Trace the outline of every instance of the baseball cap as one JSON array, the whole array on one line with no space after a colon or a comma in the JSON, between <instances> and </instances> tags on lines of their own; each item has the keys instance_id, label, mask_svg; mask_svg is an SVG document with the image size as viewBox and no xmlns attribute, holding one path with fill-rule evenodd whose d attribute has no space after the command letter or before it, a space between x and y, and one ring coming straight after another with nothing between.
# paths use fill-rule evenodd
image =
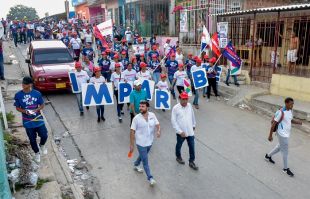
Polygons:
<instances>
[{"instance_id":1,"label":"baseball cap","mask_svg":"<svg viewBox=\"0 0 310 199\"><path fill-rule=\"evenodd\" d=\"M206 53L204 56L204 59L208 59L209 57Z\"/></svg>"},{"instance_id":2,"label":"baseball cap","mask_svg":"<svg viewBox=\"0 0 310 199\"><path fill-rule=\"evenodd\" d=\"M209 63L215 63L216 62L216 58L214 57L213 57L209 59Z\"/></svg>"},{"instance_id":3,"label":"baseball cap","mask_svg":"<svg viewBox=\"0 0 310 199\"><path fill-rule=\"evenodd\" d=\"M196 61L196 63L202 63L202 60L199 58L197 58Z\"/></svg>"},{"instance_id":4,"label":"baseball cap","mask_svg":"<svg viewBox=\"0 0 310 199\"><path fill-rule=\"evenodd\" d=\"M134 81L134 86L137 86L142 85L142 81L139 79Z\"/></svg>"},{"instance_id":5,"label":"baseball cap","mask_svg":"<svg viewBox=\"0 0 310 199\"><path fill-rule=\"evenodd\" d=\"M82 66L81 62L75 62L75 68L81 68Z\"/></svg>"},{"instance_id":6,"label":"baseball cap","mask_svg":"<svg viewBox=\"0 0 310 199\"><path fill-rule=\"evenodd\" d=\"M28 85L33 83L33 81L31 77L27 76L23 78L22 83L23 84Z\"/></svg>"},{"instance_id":7,"label":"baseball cap","mask_svg":"<svg viewBox=\"0 0 310 199\"><path fill-rule=\"evenodd\" d=\"M119 68L120 67L120 63L115 63L115 68Z\"/></svg>"},{"instance_id":8,"label":"baseball cap","mask_svg":"<svg viewBox=\"0 0 310 199\"><path fill-rule=\"evenodd\" d=\"M147 66L148 65L144 62L141 62L140 65L141 68L143 68Z\"/></svg>"},{"instance_id":9,"label":"baseball cap","mask_svg":"<svg viewBox=\"0 0 310 199\"><path fill-rule=\"evenodd\" d=\"M99 67L95 67L94 69L94 73L95 72L101 71L101 68Z\"/></svg>"},{"instance_id":10,"label":"baseball cap","mask_svg":"<svg viewBox=\"0 0 310 199\"><path fill-rule=\"evenodd\" d=\"M187 94L184 90L180 95L180 97L179 95L180 99L188 99L189 98L188 93Z\"/></svg>"},{"instance_id":11,"label":"baseball cap","mask_svg":"<svg viewBox=\"0 0 310 199\"><path fill-rule=\"evenodd\" d=\"M160 74L160 78L164 78L168 76L165 74Z\"/></svg>"}]
</instances>

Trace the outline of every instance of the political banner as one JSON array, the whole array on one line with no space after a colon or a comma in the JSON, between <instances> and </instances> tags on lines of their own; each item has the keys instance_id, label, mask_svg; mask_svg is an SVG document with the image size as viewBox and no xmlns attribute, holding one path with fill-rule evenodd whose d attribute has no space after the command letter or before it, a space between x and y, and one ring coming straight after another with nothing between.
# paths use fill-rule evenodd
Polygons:
<instances>
[{"instance_id":1,"label":"political banner","mask_svg":"<svg viewBox=\"0 0 310 199\"><path fill-rule=\"evenodd\" d=\"M145 53L145 45L143 44L136 44L132 45L134 52L135 55L140 55Z\"/></svg>"},{"instance_id":2,"label":"political banner","mask_svg":"<svg viewBox=\"0 0 310 199\"><path fill-rule=\"evenodd\" d=\"M216 82L219 82L220 80L221 75L222 71L222 66L217 66L216 69L217 74L216 75Z\"/></svg>"},{"instance_id":3,"label":"political banner","mask_svg":"<svg viewBox=\"0 0 310 199\"><path fill-rule=\"evenodd\" d=\"M147 100L151 101L154 93L155 86L155 82L152 80L144 80L142 84L141 90L142 89L144 89L146 92L147 96Z\"/></svg>"},{"instance_id":4,"label":"political banner","mask_svg":"<svg viewBox=\"0 0 310 199\"><path fill-rule=\"evenodd\" d=\"M118 85L118 100L119 104L128 103L130 102L130 94L133 89L133 82L120 82Z\"/></svg>"},{"instance_id":5,"label":"political banner","mask_svg":"<svg viewBox=\"0 0 310 199\"><path fill-rule=\"evenodd\" d=\"M169 91L168 90L164 90L156 89L155 92L155 109L161 109L170 110L171 108L171 96Z\"/></svg>"},{"instance_id":6,"label":"political banner","mask_svg":"<svg viewBox=\"0 0 310 199\"><path fill-rule=\"evenodd\" d=\"M218 22L217 25L217 30L219 37L219 44L220 48L225 48L228 43L228 22Z\"/></svg>"},{"instance_id":7,"label":"political banner","mask_svg":"<svg viewBox=\"0 0 310 199\"><path fill-rule=\"evenodd\" d=\"M208 81L206 73L206 70L204 69L199 69L195 71L192 71L192 77L194 86L196 90L204 87L208 86Z\"/></svg>"},{"instance_id":8,"label":"political banner","mask_svg":"<svg viewBox=\"0 0 310 199\"><path fill-rule=\"evenodd\" d=\"M72 93L81 93L81 91L78 85L76 74L74 71L71 71L68 73L71 85L72 91Z\"/></svg>"},{"instance_id":9,"label":"political banner","mask_svg":"<svg viewBox=\"0 0 310 199\"><path fill-rule=\"evenodd\" d=\"M97 84L89 83L84 83L86 84L82 84L82 100L83 106L87 106L106 105L113 105L114 103L113 94L113 90L112 83L95 83Z\"/></svg>"},{"instance_id":10,"label":"political banner","mask_svg":"<svg viewBox=\"0 0 310 199\"><path fill-rule=\"evenodd\" d=\"M233 64L232 62L228 61L230 65L229 68L230 66L230 75L240 75L241 74L242 66L242 62L241 65L239 67Z\"/></svg>"},{"instance_id":11,"label":"political banner","mask_svg":"<svg viewBox=\"0 0 310 199\"><path fill-rule=\"evenodd\" d=\"M112 35L113 33L113 26L111 18L110 20L108 20L104 22L103 22L98 25L97 26L99 30L102 35L103 36Z\"/></svg>"},{"instance_id":12,"label":"political banner","mask_svg":"<svg viewBox=\"0 0 310 199\"><path fill-rule=\"evenodd\" d=\"M181 10L180 13L180 32L185 33L189 32L188 31L188 21L187 14L187 10Z\"/></svg>"},{"instance_id":13,"label":"political banner","mask_svg":"<svg viewBox=\"0 0 310 199\"><path fill-rule=\"evenodd\" d=\"M184 86L184 91L190 96L192 96L191 83L189 79L185 79L183 80Z\"/></svg>"}]
</instances>

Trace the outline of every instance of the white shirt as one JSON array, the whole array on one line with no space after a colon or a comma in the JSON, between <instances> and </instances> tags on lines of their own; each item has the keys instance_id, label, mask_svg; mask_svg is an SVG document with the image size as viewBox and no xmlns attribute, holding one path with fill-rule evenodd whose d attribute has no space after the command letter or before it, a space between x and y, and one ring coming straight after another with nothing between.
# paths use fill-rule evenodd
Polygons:
<instances>
[{"instance_id":1,"label":"white shirt","mask_svg":"<svg viewBox=\"0 0 310 199\"><path fill-rule=\"evenodd\" d=\"M157 119L155 114L151 112L148 112L148 119L146 122L146 120L141 113L137 114L133 119L131 126L131 129L135 131L135 134L136 144L143 147L151 146L153 142L155 129L157 124L158 126L159 122Z\"/></svg>"},{"instance_id":2,"label":"white shirt","mask_svg":"<svg viewBox=\"0 0 310 199\"><path fill-rule=\"evenodd\" d=\"M111 76L111 80L114 84L114 90L118 90L118 86L119 82L123 82L124 78L123 80L123 76L120 72L120 74L118 74L115 72L113 72Z\"/></svg>"},{"instance_id":3,"label":"white shirt","mask_svg":"<svg viewBox=\"0 0 310 199\"><path fill-rule=\"evenodd\" d=\"M82 70L80 72L76 71L75 74L76 72L76 76L78 84L79 89L81 92L82 85L83 83L87 83L87 82L89 79L89 77L86 71Z\"/></svg>"},{"instance_id":4,"label":"white shirt","mask_svg":"<svg viewBox=\"0 0 310 199\"><path fill-rule=\"evenodd\" d=\"M183 55L181 52L180 54L176 53L175 56L176 54L175 60L179 63L177 64L181 64L182 63L183 65Z\"/></svg>"},{"instance_id":5,"label":"white shirt","mask_svg":"<svg viewBox=\"0 0 310 199\"><path fill-rule=\"evenodd\" d=\"M291 126L291 121L293 118L292 110L285 110L285 108L280 108L283 110L284 116L281 122L279 123L277 131L278 134L283 137L288 137L290 136ZM280 110L278 110L275 114L274 120L278 122L280 121L282 114Z\"/></svg>"},{"instance_id":6,"label":"white shirt","mask_svg":"<svg viewBox=\"0 0 310 199\"><path fill-rule=\"evenodd\" d=\"M183 131L186 135L187 136L194 136L194 132L193 128L196 126L196 122L194 112L191 104L189 103L188 102L186 107L184 107L179 103L175 105L172 110L171 121L172 125L176 132L176 133L181 134Z\"/></svg>"},{"instance_id":7,"label":"white shirt","mask_svg":"<svg viewBox=\"0 0 310 199\"><path fill-rule=\"evenodd\" d=\"M179 86L184 86L184 80L187 76L187 72L185 71L179 71L179 70L175 72L174 75L174 79L176 79L176 85Z\"/></svg>"},{"instance_id":8,"label":"white shirt","mask_svg":"<svg viewBox=\"0 0 310 199\"><path fill-rule=\"evenodd\" d=\"M84 34L85 42L88 43L92 43L92 33L88 33L90 34L86 33Z\"/></svg>"},{"instance_id":9,"label":"white shirt","mask_svg":"<svg viewBox=\"0 0 310 199\"><path fill-rule=\"evenodd\" d=\"M202 66L203 65L197 66L198 65L193 65L191 68L191 72L198 71L196 70L203 69Z\"/></svg>"},{"instance_id":10,"label":"white shirt","mask_svg":"<svg viewBox=\"0 0 310 199\"><path fill-rule=\"evenodd\" d=\"M125 31L126 40L127 42L131 41L132 33L131 31Z\"/></svg>"},{"instance_id":11,"label":"white shirt","mask_svg":"<svg viewBox=\"0 0 310 199\"><path fill-rule=\"evenodd\" d=\"M167 81L164 81L160 80L156 85L159 90L164 90L168 91L169 89Z\"/></svg>"},{"instance_id":12,"label":"white shirt","mask_svg":"<svg viewBox=\"0 0 310 199\"><path fill-rule=\"evenodd\" d=\"M80 38L74 39L76 38L72 38L70 41L70 45L71 44L73 49L80 49L81 43L81 42Z\"/></svg>"},{"instance_id":13,"label":"white shirt","mask_svg":"<svg viewBox=\"0 0 310 199\"><path fill-rule=\"evenodd\" d=\"M141 71L136 74L136 79L149 80L151 80L151 75L149 71L147 70L144 72Z\"/></svg>"},{"instance_id":14,"label":"white shirt","mask_svg":"<svg viewBox=\"0 0 310 199\"><path fill-rule=\"evenodd\" d=\"M115 72L115 63L117 63L113 60L111 60L111 62L109 70L113 72L114 70ZM122 62L117 62L121 65L120 66L122 72L124 70L124 66L123 66Z\"/></svg>"},{"instance_id":15,"label":"white shirt","mask_svg":"<svg viewBox=\"0 0 310 199\"><path fill-rule=\"evenodd\" d=\"M106 81L104 77L102 76L98 77L100 78L92 77L90 79L90 83L105 83Z\"/></svg>"},{"instance_id":16,"label":"white shirt","mask_svg":"<svg viewBox=\"0 0 310 199\"><path fill-rule=\"evenodd\" d=\"M135 81L136 77L136 71L132 69L131 70L130 72L127 68L124 72L123 70L123 76L125 81L130 82L131 82Z\"/></svg>"},{"instance_id":17,"label":"white shirt","mask_svg":"<svg viewBox=\"0 0 310 199\"><path fill-rule=\"evenodd\" d=\"M170 44L166 43L164 45L164 52L166 56L169 52L171 48Z\"/></svg>"}]
</instances>

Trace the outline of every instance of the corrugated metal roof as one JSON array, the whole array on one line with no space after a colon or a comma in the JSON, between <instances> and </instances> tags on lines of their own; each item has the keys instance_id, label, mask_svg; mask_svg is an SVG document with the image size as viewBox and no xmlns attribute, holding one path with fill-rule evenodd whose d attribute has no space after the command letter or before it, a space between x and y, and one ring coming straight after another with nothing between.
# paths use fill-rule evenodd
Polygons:
<instances>
[{"instance_id":1,"label":"corrugated metal roof","mask_svg":"<svg viewBox=\"0 0 310 199\"><path fill-rule=\"evenodd\" d=\"M281 6L271 7L252 9L246 10L230 11L232 12L221 13L210 15L211 16L224 16L237 15L241 15L257 13L271 12L286 11L301 10L305 10L310 9L310 4L298 4L296 5L291 5Z\"/></svg>"}]
</instances>

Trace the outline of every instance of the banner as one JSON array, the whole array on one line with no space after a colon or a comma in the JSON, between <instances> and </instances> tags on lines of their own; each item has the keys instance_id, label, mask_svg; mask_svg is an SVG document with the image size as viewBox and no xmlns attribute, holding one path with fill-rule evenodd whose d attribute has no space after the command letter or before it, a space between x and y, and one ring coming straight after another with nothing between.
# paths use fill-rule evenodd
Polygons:
<instances>
[{"instance_id":1,"label":"banner","mask_svg":"<svg viewBox=\"0 0 310 199\"><path fill-rule=\"evenodd\" d=\"M69 74L70 84L71 82L72 93L81 93L81 89L80 91L77 80L76 73L73 71L71 71L67 74Z\"/></svg>"},{"instance_id":2,"label":"banner","mask_svg":"<svg viewBox=\"0 0 310 199\"><path fill-rule=\"evenodd\" d=\"M211 40L212 46L212 50L216 55L218 58L221 54L219 45L218 34L217 32L213 34Z\"/></svg>"},{"instance_id":3,"label":"banner","mask_svg":"<svg viewBox=\"0 0 310 199\"><path fill-rule=\"evenodd\" d=\"M201 47L200 52L204 51L206 48L208 44L212 50L212 45L210 35L208 31L204 25L203 27L203 32L201 38Z\"/></svg>"},{"instance_id":4,"label":"banner","mask_svg":"<svg viewBox=\"0 0 310 199\"><path fill-rule=\"evenodd\" d=\"M192 71L192 77L195 89L197 90L198 89L208 86L208 81L206 73L206 70L204 69L199 69L195 71Z\"/></svg>"},{"instance_id":5,"label":"banner","mask_svg":"<svg viewBox=\"0 0 310 199\"><path fill-rule=\"evenodd\" d=\"M190 96L192 96L191 83L189 79L185 79L183 80L184 86L184 91Z\"/></svg>"},{"instance_id":6,"label":"banner","mask_svg":"<svg viewBox=\"0 0 310 199\"><path fill-rule=\"evenodd\" d=\"M143 44L136 44L132 45L134 52L135 55L140 55L145 53L145 45Z\"/></svg>"},{"instance_id":7,"label":"banner","mask_svg":"<svg viewBox=\"0 0 310 199\"><path fill-rule=\"evenodd\" d=\"M240 67L239 65L239 67L235 65L230 61L228 61L229 63L228 62L230 69L230 75L240 75L241 73L242 67L242 63Z\"/></svg>"},{"instance_id":8,"label":"banner","mask_svg":"<svg viewBox=\"0 0 310 199\"><path fill-rule=\"evenodd\" d=\"M155 82L152 80L144 80L142 84L141 90L142 89L144 89L146 92L147 96L147 100L151 101L154 93L155 86Z\"/></svg>"},{"instance_id":9,"label":"banner","mask_svg":"<svg viewBox=\"0 0 310 199\"><path fill-rule=\"evenodd\" d=\"M112 21L111 19L106 21L102 23L101 23L98 25L97 26L99 30L102 35L103 36L112 35L113 33L113 26Z\"/></svg>"},{"instance_id":10,"label":"banner","mask_svg":"<svg viewBox=\"0 0 310 199\"><path fill-rule=\"evenodd\" d=\"M168 90L164 90L156 89L155 92L155 109L161 109L170 110L171 108L171 96L169 91Z\"/></svg>"},{"instance_id":11,"label":"banner","mask_svg":"<svg viewBox=\"0 0 310 199\"><path fill-rule=\"evenodd\" d=\"M237 72L235 71L240 69L235 69L236 68L240 68L242 63L242 61L240 57L238 56L234 47L230 41L227 46L224 49L222 55L223 53L223 56L227 58L232 64L234 68L233 74L234 73Z\"/></svg>"},{"instance_id":12,"label":"banner","mask_svg":"<svg viewBox=\"0 0 310 199\"><path fill-rule=\"evenodd\" d=\"M220 80L221 75L222 71L222 66L217 66L216 69L217 74L216 75L216 82L219 82Z\"/></svg>"},{"instance_id":13,"label":"banner","mask_svg":"<svg viewBox=\"0 0 310 199\"><path fill-rule=\"evenodd\" d=\"M227 46L228 42L228 22L218 22L217 25L217 31L219 35L218 34L219 38L219 44L220 48L225 48Z\"/></svg>"},{"instance_id":14,"label":"banner","mask_svg":"<svg viewBox=\"0 0 310 199\"><path fill-rule=\"evenodd\" d=\"M187 11L185 10L181 10L180 13L180 32L187 33L188 31L188 26Z\"/></svg>"},{"instance_id":15,"label":"banner","mask_svg":"<svg viewBox=\"0 0 310 199\"><path fill-rule=\"evenodd\" d=\"M113 90L112 83L95 83L97 84L89 83L84 83L86 84L82 84L82 98L83 106L87 106L106 105L110 105L114 104L113 94Z\"/></svg>"},{"instance_id":16,"label":"banner","mask_svg":"<svg viewBox=\"0 0 310 199\"><path fill-rule=\"evenodd\" d=\"M128 103L130 102L130 94L133 89L133 82L129 82L125 83L126 82L120 82L118 85L118 100L119 104Z\"/></svg>"}]
</instances>

